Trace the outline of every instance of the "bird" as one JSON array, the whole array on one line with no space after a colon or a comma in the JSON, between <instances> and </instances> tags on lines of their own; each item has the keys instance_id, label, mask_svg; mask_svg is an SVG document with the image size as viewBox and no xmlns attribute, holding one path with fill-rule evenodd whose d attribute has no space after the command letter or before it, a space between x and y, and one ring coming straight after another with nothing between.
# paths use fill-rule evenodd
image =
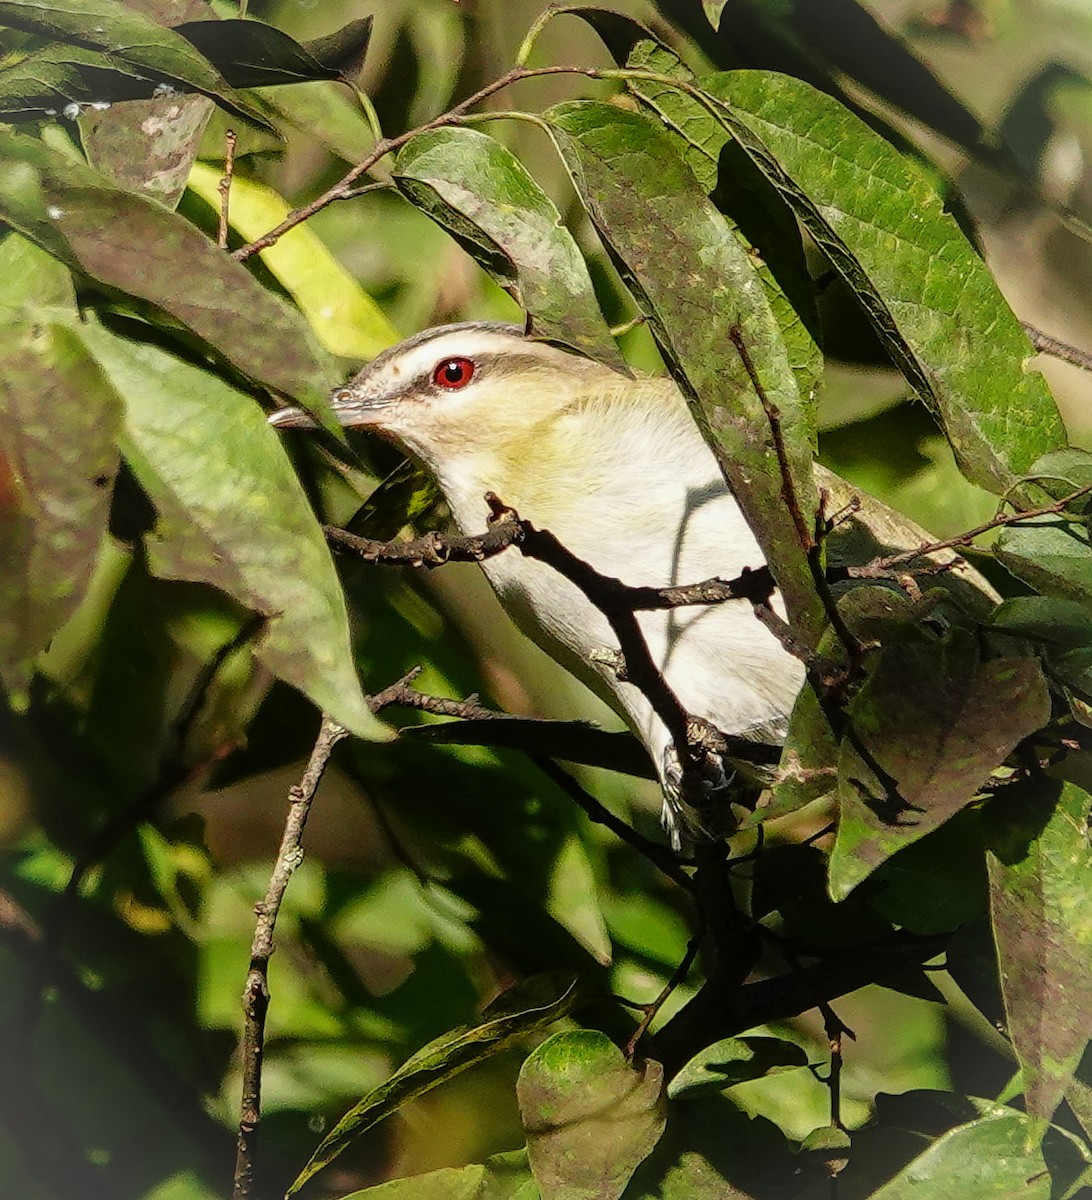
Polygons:
<instances>
[{"instance_id":1,"label":"bird","mask_svg":"<svg viewBox=\"0 0 1092 1200\"><path fill-rule=\"evenodd\" d=\"M601 573L633 586L666 587L735 576L764 565L764 554L675 382L669 376L630 374L504 323L472 321L429 328L382 352L330 398L334 416L344 427L368 429L419 461L435 479L458 529L468 535L484 532L489 515L488 492ZM637 617L652 659L688 714L729 735L775 746L784 739L791 711L805 680L805 665L756 617L750 601L735 598L716 605L641 612ZM619 671L619 646L608 620L576 585L545 563L508 551L480 563L501 604L520 629L614 709L644 745L658 773L664 794L663 820L675 848L696 834L694 813L681 799L680 767L671 734L647 697ZM279 429L315 425L299 408L284 408L268 417ZM908 545L922 532L909 524L898 540ZM785 615L776 593L772 605Z\"/></svg>"}]
</instances>

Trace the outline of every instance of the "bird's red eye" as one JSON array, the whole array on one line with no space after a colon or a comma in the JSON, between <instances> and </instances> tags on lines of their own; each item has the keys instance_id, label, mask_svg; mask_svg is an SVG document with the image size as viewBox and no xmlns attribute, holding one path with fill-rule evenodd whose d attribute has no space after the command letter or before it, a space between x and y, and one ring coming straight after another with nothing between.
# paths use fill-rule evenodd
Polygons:
<instances>
[{"instance_id":1,"label":"bird's red eye","mask_svg":"<svg viewBox=\"0 0 1092 1200\"><path fill-rule=\"evenodd\" d=\"M432 378L435 385L451 390L456 390L467 386L473 377L475 370L475 365L472 360L464 357L456 357L444 360L438 364L434 370Z\"/></svg>"}]
</instances>

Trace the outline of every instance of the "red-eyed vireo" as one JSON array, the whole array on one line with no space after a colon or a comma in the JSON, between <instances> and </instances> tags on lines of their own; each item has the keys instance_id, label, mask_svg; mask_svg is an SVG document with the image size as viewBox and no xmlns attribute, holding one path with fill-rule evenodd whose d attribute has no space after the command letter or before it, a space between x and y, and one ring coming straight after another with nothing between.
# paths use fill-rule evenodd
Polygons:
<instances>
[{"instance_id":1,"label":"red-eyed vireo","mask_svg":"<svg viewBox=\"0 0 1092 1200\"><path fill-rule=\"evenodd\" d=\"M489 512L484 496L489 491L601 572L633 585L688 585L717 576L727 579L763 564L762 553L675 383L669 378L629 377L590 359L527 337L514 325L472 322L429 329L382 353L332 396L332 409L343 426L370 428L417 458L435 477L458 527L467 535L483 532ZM779 742L804 679L804 668L757 619L746 600L639 614L639 621L655 661L687 712L726 733L766 742ZM665 788L664 822L678 845L678 767L667 730L639 689L618 679L617 643L604 615L554 569L512 551L490 558L481 565L505 609L528 635L618 710L651 754ZM285 409L269 418L280 428L314 424L300 409ZM823 487L836 481L835 503L841 503L848 486L823 471ZM900 543L910 545L926 536L907 522Z\"/></svg>"}]
</instances>

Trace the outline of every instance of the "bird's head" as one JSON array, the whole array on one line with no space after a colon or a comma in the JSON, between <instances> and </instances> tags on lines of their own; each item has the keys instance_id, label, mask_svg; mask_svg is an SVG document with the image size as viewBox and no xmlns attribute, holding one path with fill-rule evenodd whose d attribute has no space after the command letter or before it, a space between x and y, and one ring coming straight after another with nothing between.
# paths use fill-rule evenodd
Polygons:
<instances>
[{"instance_id":1,"label":"bird's head","mask_svg":"<svg viewBox=\"0 0 1092 1200\"><path fill-rule=\"evenodd\" d=\"M526 452L526 441L567 407L580 402L581 396L621 384L626 378L602 364L524 335L519 327L502 323L470 322L431 328L383 352L331 396L331 408L342 426L368 428L411 452L439 474L453 461L470 458L504 458ZM269 422L278 427L312 427L314 423L302 410L290 408L272 414Z\"/></svg>"}]
</instances>

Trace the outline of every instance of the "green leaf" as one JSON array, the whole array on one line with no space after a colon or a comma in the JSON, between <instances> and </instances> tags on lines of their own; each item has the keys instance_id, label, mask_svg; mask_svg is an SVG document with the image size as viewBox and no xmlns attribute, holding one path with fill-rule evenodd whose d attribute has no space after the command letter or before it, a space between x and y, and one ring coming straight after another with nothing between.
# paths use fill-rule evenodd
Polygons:
<instances>
[{"instance_id":1,"label":"green leaf","mask_svg":"<svg viewBox=\"0 0 1092 1200\"><path fill-rule=\"evenodd\" d=\"M113 481L118 468L117 438L122 406L110 383L74 333L62 325L40 319L32 324L16 323L0 325L0 357L5 362L0 387L0 678L10 693L23 696L35 657L78 605L87 586L107 524Z\"/></svg>"},{"instance_id":2,"label":"green leaf","mask_svg":"<svg viewBox=\"0 0 1092 1200\"><path fill-rule=\"evenodd\" d=\"M855 736L842 740L838 770L839 827L829 863L829 893L839 900L900 849L920 839L962 809L1021 739L1039 729L1049 717L1050 701L1039 665L1032 657L981 659L974 634L956 627L943 639L920 636L882 649L870 675L849 706L847 716Z\"/></svg>"},{"instance_id":3,"label":"green leaf","mask_svg":"<svg viewBox=\"0 0 1092 1200\"><path fill-rule=\"evenodd\" d=\"M578 1000L578 987L572 975L559 972L536 976L502 994L482 1015L486 1018L480 1025L452 1030L417 1052L384 1083L368 1094L344 1116L320 1144L305 1167L286 1193L293 1196L309 1179L341 1153L356 1137L407 1103L474 1064L492 1056L517 1037L541 1030L568 1013Z\"/></svg>"},{"instance_id":4,"label":"green leaf","mask_svg":"<svg viewBox=\"0 0 1092 1200\"><path fill-rule=\"evenodd\" d=\"M247 376L280 393L294 397L318 417L329 411L323 384L332 382L333 372L312 349L306 324L292 306L260 285L252 275L184 219L148 199L114 188L92 169L54 153L34 138L0 132L0 155L15 165L0 188L0 215L58 257L103 284L153 304L198 335Z\"/></svg>"},{"instance_id":5,"label":"green leaf","mask_svg":"<svg viewBox=\"0 0 1092 1200\"><path fill-rule=\"evenodd\" d=\"M352 359L371 359L401 338L378 305L310 228L300 224L260 253L261 260L293 297L322 345L332 353ZM229 223L247 239L255 239L281 223L291 210L286 201L270 187L238 175L232 183ZM189 187L211 206L218 206L221 171L199 162L190 173Z\"/></svg>"},{"instance_id":6,"label":"green leaf","mask_svg":"<svg viewBox=\"0 0 1092 1200\"><path fill-rule=\"evenodd\" d=\"M626 1062L620 1050L603 1034L589 1029L555 1034L538 1046L524 1062L517 1083L517 1095L526 1133L530 1163L543 1200L618 1200L637 1166L652 1151L666 1126L662 1100L663 1072L659 1064L648 1060L640 1068Z\"/></svg>"},{"instance_id":7,"label":"green leaf","mask_svg":"<svg viewBox=\"0 0 1092 1200\"><path fill-rule=\"evenodd\" d=\"M710 1045L689 1061L670 1082L668 1094L671 1099L682 1097L691 1098L702 1093L719 1092L745 1081L761 1078L767 1075L808 1066L808 1056L804 1049L795 1043L772 1037L727 1038Z\"/></svg>"},{"instance_id":8,"label":"green leaf","mask_svg":"<svg viewBox=\"0 0 1092 1200\"><path fill-rule=\"evenodd\" d=\"M1092 846L1089 839L1089 794L1075 784L1041 779L1028 786L1007 790L988 806L986 827L992 851L988 858L992 917L1009 1034L1023 1070L1023 1089L1029 1114L1049 1121L1092 1035L1092 887Z\"/></svg>"},{"instance_id":9,"label":"green leaf","mask_svg":"<svg viewBox=\"0 0 1092 1200\"><path fill-rule=\"evenodd\" d=\"M600 311L584 259L555 206L512 153L493 138L470 128L438 129L416 136L399 152L392 176L400 191L432 219L446 228L529 314L531 334L572 347L621 369L624 365Z\"/></svg>"},{"instance_id":10,"label":"green leaf","mask_svg":"<svg viewBox=\"0 0 1092 1200\"><path fill-rule=\"evenodd\" d=\"M706 16L714 30L718 29L722 13L727 4L728 0L702 0L702 6Z\"/></svg>"},{"instance_id":11,"label":"green leaf","mask_svg":"<svg viewBox=\"0 0 1092 1200\"><path fill-rule=\"evenodd\" d=\"M678 156L671 138L650 120L606 103L574 102L554 107L543 114L585 205L621 268L625 281L648 316L663 353L762 547L801 637L814 646L826 621L814 589L799 533L783 496L785 485L779 469L770 414L777 411L787 467L803 521L810 526L818 502L812 475L813 430L807 405L802 402L776 321L752 262ZM733 335L737 335L765 395L760 397Z\"/></svg>"},{"instance_id":12,"label":"green leaf","mask_svg":"<svg viewBox=\"0 0 1092 1200\"><path fill-rule=\"evenodd\" d=\"M371 16L350 23L334 37L349 36L349 47L335 46L337 52L330 56L326 39L311 46L303 46L279 29L254 19L236 19L189 22L175 27L174 32L184 38L235 87L246 88L341 78L340 61L347 56L352 63L363 59L370 37L372 21ZM317 47L324 49L324 57L333 57L333 62L321 61L312 51Z\"/></svg>"},{"instance_id":13,"label":"green leaf","mask_svg":"<svg viewBox=\"0 0 1092 1200\"><path fill-rule=\"evenodd\" d=\"M147 545L150 567L157 576L210 583L269 619L254 654L271 672L302 691L324 712L353 732L366 737L385 736L367 708L353 664L345 602L323 535L276 435L253 400L212 373L189 364L152 345L128 342L88 323L81 335L126 404L121 448L136 477L157 510L156 528Z\"/></svg>"},{"instance_id":14,"label":"green leaf","mask_svg":"<svg viewBox=\"0 0 1092 1200\"><path fill-rule=\"evenodd\" d=\"M1087 526L1082 522L1076 522L1062 515L1038 517L1004 529L995 546L995 557L1015 576L1046 595L1092 606L1092 550L1089 546Z\"/></svg>"},{"instance_id":15,"label":"green leaf","mask_svg":"<svg viewBox=\"0 0 1092 1200\"><path fill-rule=\"evenodd\" d=\"M131 101L115 105L105 111L90 110L81 115L78 122L82 144L90 164L124 190L150 197L169 209L175 209L185 189L187 180L213 109L213 104L207 97L190 95Z\"/></svg>"},{"instance_id":16,"label":"green leaf","mask_svg":"<svg viewBox=\"0 0 1092 1200\"><path fill-rule=\"evenodd\" d=\"M345 1195L341 1200L479 1200L486 1180L486 1168L482 1165L475 1164L460 1168L443 1168L407 1178L397 1179Z\"/></svg>"},{"instance_id":17,"label":"green leaf","mask_svg":"<svg viewBox=\"0 0 1092 1200\"><path fill-rule=\"evenodd\" d=\"M56 307L70 316L76 313L75 289L70 271L53 256L28 239L10 230L0 241L0 320L20 316L40 317L43 308Z\"/></svg>"},{"instance_id":18,"label":"green leaf","mask_svg":"<svg viewBox=\"0 0 1092 1200\"><path fill-rule=\"evenodd\" d=\"M1066 513L1039 517L1003 528L994 547L995 556L1016 576L1046 595L1092 605L1092 552L1088 544L1087 515L1090 503L1088 497L1080 497ZM1092 455L1082 450L1070 448L1042 456L1028 471L1028 480L1038 482L1049 492L1060 498L1092 483Z\"/></svg>"},{"instance_id":19,"label":"green leaf","mask_svg":"<svg viewBox=\"0 0 1092 1200\"><path fill-rule=\"evenodd\" d=\"M705 77L698 82L718 118L783 195L860 300L888 351L939 419L967 478L996 493L1006 492L1040 456L1065 444L1065 432L1049 389L1039 374L1024 369L1033 349L988 270L949 214L925 173L834 100L798 80L768 72L741 71Z\"/></svg>"},{"instance_id":20,"label":"green leaf","mask_svg":"<svg viewBox=\"0 0 1092 1200\"><path fill-rule=\"evenodd\" d=\"M401 731L402 735L441 744L472 745L514 748L526 754L559 758L565 761L600 767L646 779L655 779L656 775L647 754L630 732L601 730L585 721L564 721L506 716L499 720L455 720L438 724L411 726Z\"/></svg>"},{"instance_id":21,"label":"green leaf","mask_svg":"<svg viewBox=\"0 0 1092 1200\"><path fill-rule=\"evenodd\" d=\"M1029 1115L979 1101L985 1115L947 1131L890 1180L871 1195L870 1200L948 1200L956 1195L962 1200L1044 1200L1064 1194L1066 1186L1079 1175L1087 1162L1075 1140L1059 1130L1052 1131L1052 1140L1046 1157L1035 1134L1035 1121Z\"/></svg>"},{"instance_id":22,"label":"green leaf","mask_svg":"<svg viewBox=\"0 0 1092 1200\"><path fill-rule=\"evenodd\" d=\"M0 24L28 31L47 38L102 52L107 68L113 62L156 80L167 81L202 93L220 101L229 110L268 128L268 123L254 106L236 92L223 76L186 38L117 0L48 0L47 4L32 0L0 0Z\"/></svg>"},{"instance_id":23,"label":"green leaf","mask_svg":"<svg viewBox=\"0 0 1092 1200\"><path fill-rule=\"evenodd\" d=\"M351 66L364 55L371 27L371 17L348 24L343 32L347 42L335 41L339 34L304 47L279 30L254 20L193 21L164 30L163 23L152 26L170 38L180 35L234 88L281 85L341 79L343 65ZM54 117L69 104L118 103L151 99L164 82L164 73L152 69L137 55L116 54L104 49L90 49L82 38L79 45L56 43L47 45L0 70L0 115L12 120ZM156 104L155 115L168 116L172 104L190 109L194 98L175 94ZM264 108L250 100L247 115L271 129L264 117ZM134 108L114 117L139 126L143 119Z\"/></svg>"}]
</instances>

